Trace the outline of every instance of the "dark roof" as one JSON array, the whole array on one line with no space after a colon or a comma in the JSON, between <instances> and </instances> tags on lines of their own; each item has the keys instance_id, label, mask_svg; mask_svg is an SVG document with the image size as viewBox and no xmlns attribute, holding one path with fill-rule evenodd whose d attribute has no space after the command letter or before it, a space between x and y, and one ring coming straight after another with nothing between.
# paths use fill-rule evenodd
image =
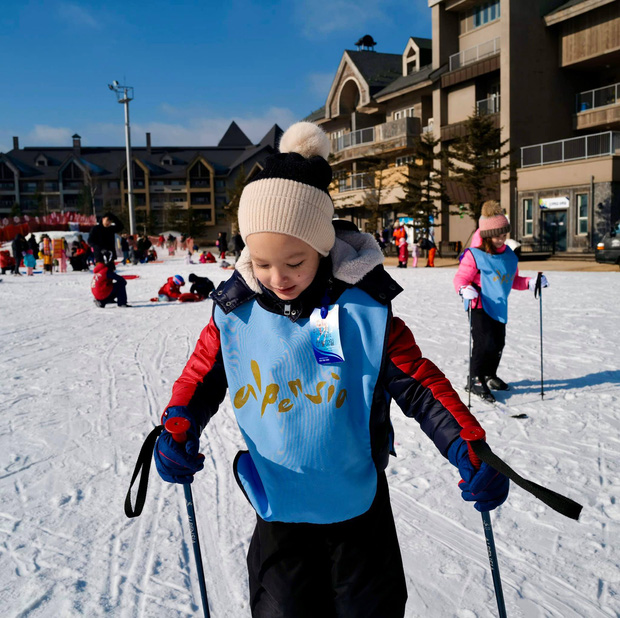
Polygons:
<instances>
[{"instance_id":1,"label":"dark roof","mask_svg":"<svg viewBox=\"0 0 620 618\"><path fill-rule=\"evenodd\" d=\"M409 75L399 77L387 86L375 94L375 98L379 98L382 96L393 93L430 79L433 72L433 68L432 65L428 65L423 67L418 71Z\"/></svg>"},{"instance_id":2,"label":"dark roof","mask_svg":"<svg viewBox=\"0 0 620 618\"><path fill-rule=\"evenodd\" d=\"M402 54L397 54L381 53L370 51L359 51L346 50L346 52L369 86L370 94L372 96L387 86L402 74Z\"/></svg>"},{"instance_id":3,"label":"dark roof","mask_svg":"<svg viewBox=\"0 0 620 618\"><path fill-rule=\"evenodd\" d=\"M274 153L283 131L278 125L274 125L257 145L252 144L238 126L233 121L218 146L205 147L152 147L149 152L146 147L132 147L132 156L143 164L153 177L184 178L187 172L187 167L200 155L212 165L216 175L226 175L246 160L253 158L259 159L266 154ZM126 147L81 147L79 154L71 147L54 147L46 148L38 146L11 150L0 157L4 158L18 169L22 178L58 180L59 168L72 160L87 168L94 177L118 177L126 161ZM48 165L36 166L36 160L42 156L47 159ZM167 158L171 159L171 164L165 164L161 161Z\"/></svg>"},{"instance_id":4,"label":"dark roof","mask_svg":"<svg viewBox=\"0 0 620 618\"><path fill-rule=\"evenodd\" d=\"M419 49L432 49L432 39L430 38L416 37L410 37L410 39L413 39Z\"/></svg>"},{"instance_id":5,"label":"dark roof","mask_svg":"<svg viewBox=\"0 0 620 618\"><path fill-rule=\"evenodd\" d=\"M218 147L226 148L251 146L252 142L248 138L233 120L226 132L218 144Z\"/></svg>"},{"instance_id":6,"label":"dark roof","mask_svg":"<svg viewBox=\"0 0 620 618\"><path fill-rule=\"evenodd\" d=\"M315 110L308 115L303 120L310 122L315 122L315 121L323 119L325 116L325 105L323 105L323 106L316 110Z\"/></svg>"}]
</instances>

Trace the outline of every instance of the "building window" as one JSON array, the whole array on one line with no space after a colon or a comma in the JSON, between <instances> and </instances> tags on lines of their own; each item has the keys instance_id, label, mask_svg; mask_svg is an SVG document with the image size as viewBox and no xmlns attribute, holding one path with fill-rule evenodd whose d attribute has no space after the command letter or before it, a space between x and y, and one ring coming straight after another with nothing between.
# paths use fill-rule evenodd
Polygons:
<instances>
[{"instance_id":1,"label":"building window","mask_svg":"<svg viewBox=\"0 0 620 618\"><path fill-rule=\"evenodd\" d=\"M533 198L528 198L523 200L524 224L524 236L533 236Z\"/></svg>"},{"instance_id":2,"label":"building window","mask_svg":"<svg viewBox=\"0 0 620 618\"><path fill-rule=\"evenodd\" d=\"M461 14L460 25L460 30L461 34L465 34L479 27L483 26L500 18L500 0L488 0L485 2L481 2L478 6L465 11Z\"/></svg>"},{"instance_id":3,"label":"building window","mask_svg":"<svg viewBox=\"0 0 620 618\"><path fill-rule=\"evenodd\" d=\"M588 194L577 194L576 198L577 204L578 226L577 224L578 235L586 235L588 232Z\"/></svg>"},{"instance_id":4,"label":"building window","mask_svg":"<svg viewBox=\"0 0 620 618\"><path fill-rule=\"evenodd\" d=\"M413 155L408 155L410 156L397 157L396 160L396 165L397 167L415 163L415 159Z\"/></svg>"},{"instance_id":5,"label":"building window","mask_svg":"<svg viewBox=\"0 0 620 618\"><path fill-rule=\"evenodd\" d=\"M396 111L393 116L395 121L405 117L414 117L414 107L412 107L405 109Z\"/></svg>"}]
</instances>

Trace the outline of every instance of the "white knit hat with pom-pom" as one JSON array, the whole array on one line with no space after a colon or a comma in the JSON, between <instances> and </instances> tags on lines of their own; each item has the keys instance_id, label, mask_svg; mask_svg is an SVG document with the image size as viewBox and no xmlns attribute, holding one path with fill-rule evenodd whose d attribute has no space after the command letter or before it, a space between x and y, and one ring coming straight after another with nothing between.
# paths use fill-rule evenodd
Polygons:
<instances>
[{"instance_id":1,"label":"white knit hat with pom-pom","mask_svg":"<svg viewBox=\"0 0 620 618\"><path fill-rule=\"evenodd\" d=\"M330 144L328 137L318 126L308 122L300 122L291 126L283 135L280 142L280 152L267 158L264 169L247 184L241 195L238 214L240 233L244 240L251 234L262 232L281 233L301 239L324 256L328 255L335 241L335 234L332 222L334 207L328 191L332 178L331 166L326 161L329 154Z\"/></svg>"}]
</instances>

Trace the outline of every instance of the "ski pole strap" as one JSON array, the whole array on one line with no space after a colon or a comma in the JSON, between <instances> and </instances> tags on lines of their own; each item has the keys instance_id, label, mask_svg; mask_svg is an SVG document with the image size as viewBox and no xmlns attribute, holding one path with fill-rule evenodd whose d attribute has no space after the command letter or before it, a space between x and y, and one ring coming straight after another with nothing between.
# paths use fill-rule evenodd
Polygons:
<instances>
[{"instance_id":1,"label":"ski pole strap","mask_svg":"<svg viewBox=\"0 0 620 618\"><path fill-rule=\"evenodd\" d=\"M516 472L494 453L484 440L475 440L467 443L469 444L478 458L509 478L513 482L533 495L554 510L567 517L573 519L578 520L582 506L574 501L551 490L526 479L521 476Z\"/></svg>"},{"instance_id":2,"label":"ski pole strap","mask_svg":"<svg viewBox=\"0 0 620 618\"><path fill-rule=\"evenodd\" d=\"M142 512L145 502L147 491L149 473L155 444L157 439L165 427L161 425L154 428L145 440L142 446L138 457L124 504L124 510L127 517L130 518L138 517ZM131 491L137 476L141 473L136 499L135 508L131 505Z\"/></svg>"}]
</instances>

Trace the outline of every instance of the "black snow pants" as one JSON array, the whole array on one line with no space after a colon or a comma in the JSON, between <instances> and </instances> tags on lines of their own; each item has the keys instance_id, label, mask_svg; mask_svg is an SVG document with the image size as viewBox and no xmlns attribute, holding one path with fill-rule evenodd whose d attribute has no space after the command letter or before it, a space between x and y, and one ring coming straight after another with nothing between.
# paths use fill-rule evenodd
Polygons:
<instances>
[{"instance_id":1,"label":"black snow pants","mask_svg":"<svg viewBox=\"0 0 620 618\"><path fill-rule=\"evenodd\" d=\"M490 377L496 376L497 371L505 344L506 325L493 319L482 309L474 309L471 314L473 347L472 352L472 375L481 379L485 376Z\"/></svg>"},{"instance_id":2,"label":"black snow pants","mask_svg":"<svg viewBox=\"0 0 620 618\"><path fill-rule=\"evenodd\" d=\"M334 524L318 524L267 522L258 517L248 553L248 565L252 618L403 618L407 594L401 555L392 513L385 473L378 475L377 493L369 511L355 518Z\"/></svg>"}]
</instances>

